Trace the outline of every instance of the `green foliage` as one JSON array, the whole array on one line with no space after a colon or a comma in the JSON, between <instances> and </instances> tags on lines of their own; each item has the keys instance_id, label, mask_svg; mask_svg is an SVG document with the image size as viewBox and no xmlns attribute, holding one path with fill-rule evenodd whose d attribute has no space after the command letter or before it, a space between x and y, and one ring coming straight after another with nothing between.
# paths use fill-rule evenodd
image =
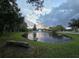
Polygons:
<instances>
[{"instance_id":1,"label":"green foliage","mask_svg":"<svg viewBox=\"0 0 79 59\"><path fill-rule=\"evenodd\" d=\"M57 32L60 31L64 31L66 29L61 25L56 25L58 26L51 27L48 29L52 31L52 35L58 35Z\"/></svg>"},{"instance_id":2,"label":"green foliage","mask_svg":"<svg viewBox=\"0 0 79 59\"><path fill-rule=\"evenodd\" d=\"M32 6L35 6L35 10L41 10L42 12L42 8L43 6L44 0L27 0L28 3L32 4Z\"/></svg>"},{"instance_id":3,"label":"green foliage","mask_svg":"<svg viewBox=\"0 0 79 59\"><path fill-rule=\"evenodd\" d=\"M21 26L24 22L24 18L20 12L19 14L20 9L18 7L16 3L16 0L0 0L0 32L9 32L20 31L18 30L22 27Z\"/></svg>"},{"instance_id":4,"label":"green foliage","mask_svg":"<svg viewBox=\"0 0 79 59\"><path fill-rule=\"evenodd\" d=\"M61 25L58 25L56 26L48 28L53 31L62 31L66 29Z\"/></svg>"},{"instance_id":5,"label":"green foliage","mask_svg":"<svg viewBox=\"0 0 79 59\"><path fill-rule=\"evenodd\" d=\"M72 58L76 57L75 58L79 57L79 34L65 34L65 33L63 34L69 36L73 38L71 42L62 44L53 44L49 43L37 42L29 40L27 40L20 35L25 34L23 33L8 33L8 36L3 37L5 36L1 37L0 38L0 42L1 44L0 45L4 44L2 43L3 39L5 42L6 38L5 37L7 37L7 39L11 40L20 41L24 41L28 42L31 48L27 49L28 48L18 47L4 47L0 48L0 57L10 58L14 57L15 58L32 58L30 57L36 58L34 57L39 58L70 58L74 57Z\"/></svg>"},{"instance_id":6,"label":"green foliage","mask_svg":"<svg viewBox=\"0 0 79 59\"><path fill-rule=\"evenodd\" d=\"M79 28L79 19L71 19L71 22L69 22L69 27L72 27L73 30L78 31L77 29Z\"/></svg>"}]
</instances>

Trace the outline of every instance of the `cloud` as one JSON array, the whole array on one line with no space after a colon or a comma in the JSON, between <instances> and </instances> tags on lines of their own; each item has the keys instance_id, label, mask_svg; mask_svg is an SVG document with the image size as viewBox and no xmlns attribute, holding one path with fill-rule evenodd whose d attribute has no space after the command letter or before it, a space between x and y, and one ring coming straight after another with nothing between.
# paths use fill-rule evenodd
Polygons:
<instances>
[{"instance_id":1,"label":"cloud","mask_svg":"<svg viewBox=\"0 0 79 59\"><path fill-rule=\"evenodd\" d=\"M51 10L43 7L42 10L34 10L36 9L29 10L26 16L25 20L28 20L34 23L37 23L37 20L38 22L41 15L43 16L50 13L51 11Z\"/></svg>"},{"instance_id":2,"label":"cloud","mask_svg":"<svg viewBox=\"0 0 79 59\"><path fill-rule=\"evenodd\" d=\"M25 1L21 0L17 0L17 2L20 8L21 8L21 12L22 12L25 17L26 15L25 20L29 19L28 20L30 21L34 23L35 23L39 20L45 24L50 25L50 26L53 25L61 24L62 25L67 26L67 25L71 18L74 18L79 17L79 0L61 0L63 1L59 0L45 0L44 3L45 8L44 6L42 10L43 11L35 10L34 11L35 7L33 7L30 5L26 4L26 1L24 0Z\"/></svg>"},{"instance_id":3,"label":"cloud","mask_svg":"<svg viewBox=\"0 0 79 59\"><path fill-rule=\"evenodd\" d=\"M38 18L38 16L30 14L28 14L25 19L26 20L28 20L34 23L36 23Z\"/></svg>"},{"instance_id":4,"label":"cloud","mask_svg":"<svg viewBox=\"0 0 79 59\"><path fill-rule=\"evenodd\" d=\"M49 14L51 11L51 9L48 9L44 7L43 6L42 10L34 10L34 13L37 15L42 15Z\"/></svg>"},{"instance_id":5,"label":"cloud","mask_svg":"<svg viewBox=\"0 0 79 59\"><path fill-rule=\"evenodd\" d=\"M78 18L79 16L76 15L78 15L79 15L79 0L67 0L67 1L63 3L58 7L54 7L50 13L46 15L40 17L41 21L46 24L49 25L61 24L62 25L67 26L67 25L70 20L70 19L74 17L75 18L77 16ZM56 20L56 21L55 22L55 20Z\"/></svg>"}]
</instances>

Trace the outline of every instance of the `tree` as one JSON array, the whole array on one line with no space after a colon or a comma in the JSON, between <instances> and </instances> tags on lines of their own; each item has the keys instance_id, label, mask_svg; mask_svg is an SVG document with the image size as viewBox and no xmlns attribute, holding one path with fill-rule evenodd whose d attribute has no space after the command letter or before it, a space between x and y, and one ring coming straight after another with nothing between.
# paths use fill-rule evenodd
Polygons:
<instances>
[{"instance_id":1,"label":"tree","mask_svg":"<svg viewBox=\"0 0 79 59\"><path fill-rule=\"evenodd\" d=\"M43 5L44 1L45 0L27 0L27 3L29 3L36 7L35 9L38 10L42 10Z\"/></svg>"},{"instance_id":2,"label":"tree","mask_svg":"<svg viewBox=\"0 0 79 59\"><path fill-rule=\"evenodd\" d=\"M24 22L24 18L20 12L19 13L20 9L18 7L17 3L16 5L16 0L0 0L0 31L2 32L6 32L4 31L9 32L20 31L21 26Z\"/></svg>"},{"instance_id":3,"label":"tree","mask_svg":"<svg viewBox=\"0 0 79 59\"><path fill-rule=\"evenodd\" d=\"M37 30L35 23L33 29L34 31Z\"/></svg>"},{"instance_id":4,"label":"tree","mask_svg":"<svg viewBox=\"0 0 79 59\"><path fill-rule=\"evenodd\" d=\"M51 27L48 29L52 31L52 35L57 35L57 32L60 31L64 31L65 29L62 25L59 25Z\"/></svg>"},{"instance_id":5,"label":"tree","mask_svg":"<svg viewBox=\"0 0 79 59\"><path fill-rule=\"evenodd\" d=\"M66 29L61 25L57 25L56 27L58 31L64 31Z\"/></svg>"},{"instance_id":6,"label":"tree","mask_svg":"<svg viewBox=\"0 0 79 59\"><path fill-rule=\"evenodd\" d=\"M66 29L61 25L57 25L57 26L50 27L49 29L53 31L62 31Z\"/></svg>"},{"instance_id":7,"label":"tree","mask_svg":"<svg viewBox=\"0 0 79 59\"><path fill-rule=\"evenodd\" d=\"M77 29L79 28L79 19L71 19L71 22L69 22L69 27L72 27L73 30L78 31Z\"/></svg>"}]
</instances>

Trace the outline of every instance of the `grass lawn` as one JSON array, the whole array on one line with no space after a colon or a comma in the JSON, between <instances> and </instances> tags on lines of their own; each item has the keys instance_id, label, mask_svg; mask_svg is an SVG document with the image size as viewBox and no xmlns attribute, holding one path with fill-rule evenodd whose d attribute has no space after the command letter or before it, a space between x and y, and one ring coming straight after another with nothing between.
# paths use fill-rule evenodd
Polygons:
<instances>
[{"instance_id":1,"label":"grass lawn","mask_svg":"<svg viewBox=\"0 0 79 59\"><path fill-rule=\"evenodd\" d=\"M56 58L60 57L58 58L62 57L60 58L72 57L70 58L75 57L79 57L79 34L62 34L70 37L72 37L72 41L68 43L62 44L56 44L46 43L31 41L30 40L23 38L21 35L24 33L9 33L6 35L4 35L0 37L0 47L1 45L0 52L0 57L17 57L15 58L19 57L23 57L27 58L25 57L29 58L30 56L30 58L34 57L37 58L37 57L41 58L42 57L47 58L47 57L51 58L55 58L56 56ZM26 49L28 48L18 47L2 47L5 43L7 40L12 40L21 41L25 41L29 43L30 47L31 48Z\"/></svg>"}]
</instances>

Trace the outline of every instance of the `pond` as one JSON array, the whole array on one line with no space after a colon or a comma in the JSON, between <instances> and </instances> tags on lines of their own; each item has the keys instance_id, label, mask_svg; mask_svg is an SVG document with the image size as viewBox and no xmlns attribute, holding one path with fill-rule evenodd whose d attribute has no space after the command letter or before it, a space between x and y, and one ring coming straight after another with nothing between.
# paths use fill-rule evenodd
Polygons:
<instances>
[{"instance_id":1,"label":"pond","mask_svg":"<svg viewBox=\"0 0 79 59\"><path fill-rule=\"evenodd\" d=\"M60 35L52 35L52 33L50 32L45 32L39 31L35 31L33 32L29 32L28 35L28 39L31 40L42 42L53 43L66 43L71 41L71 38Z\"/></svg>"}]
</instances>

